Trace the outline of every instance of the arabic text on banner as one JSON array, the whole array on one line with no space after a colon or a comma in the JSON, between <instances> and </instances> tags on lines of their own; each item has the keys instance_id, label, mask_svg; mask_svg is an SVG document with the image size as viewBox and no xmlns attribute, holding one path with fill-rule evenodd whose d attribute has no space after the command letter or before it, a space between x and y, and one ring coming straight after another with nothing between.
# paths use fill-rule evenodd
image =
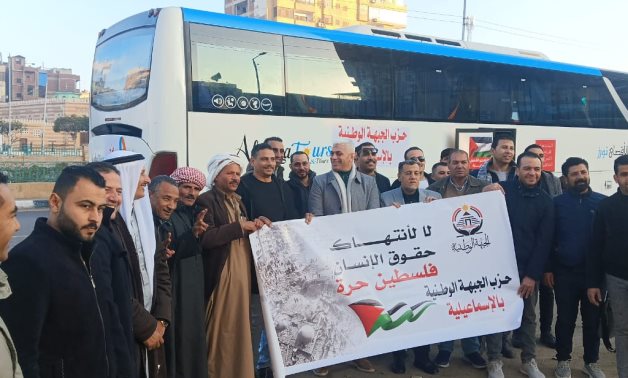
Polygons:
<instances>
[{"instance_id":1,"label":"arabic text on banner","mask_svg":"<svg viewBox=\"0 0 628 378\"><path fill-rule=\"evenodd\" d=\"M428 204L416 204L324 217L316 217L309 226L302 220L275 223L272 228L266 227L250 236L260 289L264 317L275 375L282 376L355 359L416 346L515 329L520 325L523 303L516 293L519 281L510 227L505 202L500 191L434 201Z\"/></svg>"}]
</instances>

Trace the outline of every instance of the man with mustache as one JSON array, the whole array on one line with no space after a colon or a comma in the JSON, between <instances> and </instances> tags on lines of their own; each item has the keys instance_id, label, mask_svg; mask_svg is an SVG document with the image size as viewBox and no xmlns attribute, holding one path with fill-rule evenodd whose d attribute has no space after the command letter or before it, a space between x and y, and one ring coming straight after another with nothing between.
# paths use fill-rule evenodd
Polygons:
<instances>
[{"instance_id":1,"label":"man with mustache","mask_svg":"<svg viewBox=\"0 0 628 378\"><path fill-rule=\"evenodd\" d=\"M584 370L589 377L598 378L606 377L598 365L600 338L598 327L600 319L600 309L588 301L586 283L582 278L585 274L587 248L591 245L593 217L600 203L607 196L595 192L589 187L590 181L587 161L577 157L570 157L562 164L562 173L567 178L568 191L554 198L556 221L554 240L555 247L550 256L549 271L544 274L544 285L554 289L557 306L556 338L557 364L554 375L558 378L571 378L570 364L573 338L579 307L582 317L582 324L584 355Z\"/></svg>"},{"instance_id":2,"label":"man with mustache","mask_svg":"<svg viewBox=\"0 0 628 378\"><path fill-rule=\"evenodd\" d=\"M277 158L275 152L270 144L262 143L252 147L250 163L253 167L253 172L245 175L241 178L237 191L243 202L248 215L254 218L266 219L270 222L275 222L298 218L294 204L291 191L286 184L274 175ZM272 377L270 366L270 355L266 338L266 332L262 330L260 339L258 360L256 365L257 377L261 378ZM256 288L256 279L252 284Z\"/></svg>"},{"instance_id":3,"label":"man with mustache","mask_svg":"<svg viewBox=\"0 0 628 378\"><path fill-rule=\"evenodd\" d=\"M178 185L179 199L177 207L170 219L172 247L175 252L174 256L168 260L172 285L172 303L173 311L171 324L168 328L167 335L174 342L166 342L169 377L207 378L207 345L204 332L198 332L205 327L204 319L205 315L204 276L202 249L198 240L207 228L207 224L202 221L207 210L201 210L196 202L202 189L206 184L206 177L200 170L190 167L179 167L170 176Z\"/></svg>"},{"instance_id":4,"label":"man with mustache","mask_svg":"<svg viewBox=\"0 0 628 378\"><path fill-rule=\"evenodd\" d=\"M119 170L122 187L122 199L118 216L112 220L113 227L120 239L124 249L128 252L131 264L131 298L133 329L135 342L135 351L132 356L136 359L137 377L167 377L165 352L163 347L165 331L171 320L171 287L167 256L167 244L157 245L150 201L144 189L151 181L146 172L143 155L128 151L115 151L105 157L105 161L110 162Z\"/></svg>"},{"instance_id":5,"label":"man with mustache","mask_svg":"<svg viewBox=\"0 0 628 378\"><path fill-rule=\"evenodd\" d=\"M13 249L8 260L2 264L2 269L7 273L13 294L0 302L0 313L13 337L21 367L26 378L57 377L82 378L86 377L103 378L109 377L104 324L92 277L90 260L92 255L94 237L101 223L106 202L105 193L105 181L94 169L78 166L68 166L60 173L49 199L49 217L37 219L33 232Z\"/></svg>"},{"instance_id":6,"label":"man with mustache","mask_svg":"<svg viewBox=\"0 0 628 378\"><path fill-rule=\"evenodd\" d=\"M288 188L292 190L293 197L295 202L295 207L297 212L300 217L304 217L308 209L308 199L313 180L316 175L316 173L310 169L309 157L304 151L297 151L290 156L290 167L291 171L289 175Z\"/></svg>"},{"instance_id":7,"label":"man with mustache","mask_svg":"<svg viewBox=\"0 0 628 378\"><path fill-rule=\"evenodd\" d=\"M377 158L378 150L371 142L365 142L355 147L355 163L358 171L364 174L375 178L378 189L380 193L383 193L390 190L391 188L390 180L386 177L376 172L377 166Z\"/></svg>"},{"instance_id":8,"label":"man with mustache","mask_svg":"<svg viewBox=\"0 0 628 378\"><path fill-rule=\"evenodd\" d=\"M208 225L200 240L203 251L204 266L206 275L205 288L207 302L206 323L208 350L207 360L209 377L225 377L254 378L254 370L250 318L252 256L248 235L271 222L266 219L249 220L244 205L236 191L240 183L241 164L238 157L233 155L221 154L211 158L208 164L207 185L210 190L198 197L198 205L207 210L203 221Z\"/></svg>"}]
</instances>

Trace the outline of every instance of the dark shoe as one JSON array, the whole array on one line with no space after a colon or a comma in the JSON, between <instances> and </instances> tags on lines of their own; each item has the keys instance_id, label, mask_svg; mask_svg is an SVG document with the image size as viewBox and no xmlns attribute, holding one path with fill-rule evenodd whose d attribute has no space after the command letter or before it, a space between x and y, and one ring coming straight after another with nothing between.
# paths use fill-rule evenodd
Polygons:
<instances>
[{"instance_id":1,"label":"dark shoe","mask_svg":"<svg viewBox=\"0 0 628 378\"><path fill-rule=\"evenodd\" d=\"M465 355L466 359L474 368L479 369L483 369L487 367L487 361L483 358L481 354L477 352L474 352L469 354Z\"/></svg>"},{"instance_id":2,"label":"dark shoe","mask_svg":"<svg viewBox=\"0 0 628 378\"><path fill-rule=\"evenodd\" d=\"M271 368L269 367L263 367L265 368L256 369L255 376L255 378L273 378L273 373Z\"/></svg>"},{"instance_id":3,"label":"dark shoe","mask_svg":"<svg viewBox=\"0 0 628 378\"><path fill-rule=\"evenodd\" d=\"M450 362L451 352L443 350L441 350L437 355L434 361L434 362L437 366L442 368L446 368L450 366Z\"/></svg>"},{"instance_id":4,"label":"dark shoe","mask_svg":"<svg viewBox=\"0 0 628 378\"><path fill-rule=\"evenodd\" d=\"M504 358L513 359L515 356L513 350L508 346L504 344L502 347L502 352L501 350L502 355Z\"/></svg>"},{"instance_id":5,"label":"dark shoe","mask_svg":"<svg viewBox=\"0 0 628 378\"><path fill-rule=\"evenodd\" d=\"M356 369L362 372L369 373L374 373L375 371L374 367L372 365L368 359L364 358L356 360L354 360L353 363Z\"/></svg>"},{"instance_id":6,"label":"dark shoe","mask_svg":"<svg viewBox=\"0 0 628 378\"><path fill-rule=\"evenodd\" d=\"M406 372L405 359L405 354L403 357L395 354L393 354L393 362L391 366L391 371L396 374L405 374Z\"/></svg>"},{"instance_id":7,"label":"dark shoe","mask_svg":"<svg viewBox=\"0 0 628 378\"><path fill-rule=\"evenodd\" d=\"M540 338L540 342L544 345L549 348L555 349L556 345L556 340L554 336L550 333L543 333Z\"/></svg>"},{"instance_id":8,"label":"dark shoe","mask_svg":"<svg viewBox=\"0 0 628 378\"><path fill-rule=\"evenodd\" d=\"M423 371L428 374L438 374L439 370L438 366L428 359L418 359L420 360L415 359L414 364L415 367Z\"/></svg>"}]
</instances>

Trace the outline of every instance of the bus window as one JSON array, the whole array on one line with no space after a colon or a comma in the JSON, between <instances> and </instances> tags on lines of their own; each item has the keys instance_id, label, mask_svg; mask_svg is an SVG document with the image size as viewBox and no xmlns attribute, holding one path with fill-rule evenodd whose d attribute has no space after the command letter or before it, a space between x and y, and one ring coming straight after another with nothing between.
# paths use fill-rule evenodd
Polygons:
<instances>
[{"instance_id":1,"label":"bus window","mask_svg":"<svg viewBox=\"0 0 628 378\"><path fill-rule=\"evenodd\" d=\"M287 94L288 114L295 115L330 116L364 118L390 118L392 114L392 80L390 66L390 54L387 50L291 37L284 37L286 60Z\"/></svg>"},{"instance_id":2,"label":"bus window","mask_svg":"<svg viewBox=\"0 0 628 378\"><path fill-rule=\"evenodd\" d=\"M449 58L400 52L394 52L393 61L395 65L395 119L412 119L450 121L477 121L478 105L476 70L476 63Z\"/></svg>"},{"instance_id":3,"label":"bus window","mask_svg":"<svg viewBox=\"0 0 628 378\"><path fill-rule=\"evenodd\" d=\"M146 27L128 31L117 35L101 43L96 49L92 74L92 91L91 95L92 105L98 110L113 110L124 109L136 105L146 98L149 81L154 32L154 27Z\"/></svg>"},{"instance_id":4,"label":"bus window","mask_svg":"<svg viewBox=\"0 0 628 378\"><path fill-rule=\"evenodd\" d=\"M192 84L192 110L199 112L217 112L284 115L284 101L283 61L281 40L280 36L256 32L194 24L190 24Z\"/></svg>"},{"instance_id":5,"label":"bus window","mask_svg":"<svg viewBox=\"0 0 628 378\"><path fill-rule=\"evenodd\" d=\"M603 73L605 77L607 77L611 82L617 93L625 106L628 108L628 74L621 73L615 72L604 71Z\"/></svg>"}]
</instances>

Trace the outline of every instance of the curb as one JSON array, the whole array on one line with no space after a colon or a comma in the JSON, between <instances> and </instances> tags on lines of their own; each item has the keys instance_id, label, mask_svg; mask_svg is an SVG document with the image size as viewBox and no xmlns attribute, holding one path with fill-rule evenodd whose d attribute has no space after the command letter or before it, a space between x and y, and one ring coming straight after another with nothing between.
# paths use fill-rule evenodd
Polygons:
<instances>
[{"instance_id":1,"label":"curb","mask_svg":"<svg viewBox=\"0 0 628 378\"><path fill-rule=\"evenodd\" d=\"M16 200L16 205L19 210L30 209L40 209L47 208L49 207L48 200L46 199L41 199L37 200Z\"/></svg>"}]
</instances>

